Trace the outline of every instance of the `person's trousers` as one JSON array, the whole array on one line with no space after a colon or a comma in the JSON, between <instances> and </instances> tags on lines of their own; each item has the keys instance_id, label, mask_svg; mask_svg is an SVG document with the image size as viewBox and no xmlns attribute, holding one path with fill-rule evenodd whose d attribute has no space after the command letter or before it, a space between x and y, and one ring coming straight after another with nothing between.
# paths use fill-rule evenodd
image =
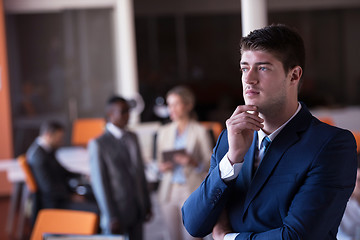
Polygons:
<instances>
[{"instance_id":1,"label":"person's trousers","mask_svg":"<svg viewBox=\"0 0 360 240\"><path fill-rule=\"evenodd\" d=\"M170 198L168 202L162 202L161 205L162 214L164 219L165 224L167 228L167 232L169 233L169 240L189 240L200 239L198 238L193 238L187 231L183 225L182 220L181 208L186 199L189 197L190 193L187 186L178 184L173 184L171 189Z\"/></svg>"},{"instance_id":2,"label":"person's trousers","mask_svg":"<svg viewBox=\"0 0 360 240\"><path fill-rule=\"evenodd\" d=\"M143 224L140 220L138 223L128 229L128 232L129 240L143 240Z\"/></svg>"}]
</instances>

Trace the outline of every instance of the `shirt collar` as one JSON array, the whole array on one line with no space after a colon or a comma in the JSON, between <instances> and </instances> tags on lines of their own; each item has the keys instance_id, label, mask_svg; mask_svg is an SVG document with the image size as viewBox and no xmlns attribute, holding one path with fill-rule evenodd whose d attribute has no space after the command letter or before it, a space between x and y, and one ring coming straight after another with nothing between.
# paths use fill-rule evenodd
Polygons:
<instances>
[{"instance_id":1,"label":"shirt collar","mask_svg":"<svg viewBox=\"0 0 360 240\"><path fill-rule=\"evenodd\" d=\"M260 149L262 140L267 136L272 142L275 138L280 132L297 114L301 109L302 107L300 103L298 103L298 107L295 113L291 116L289 120L287 121L272 133L269 135L267 135L261 128L258 132L258 149Z\"/></svg>"},{"instance_id":2,"label":"shirt collar","mask_svg":"<svg viewBox=\"0 0 360 240\"><path fill-rule=\"evenodd\" d=\"M124 130L123 130L119 128L113 124L111 123L107 123L106 125L106 129L117 139L121 139L124 134Z\"/></svg>"},{"instance_id":3,"label":"shirt collar","mask_svg":"<svg viewBox=\"0 0 360 240\"><path fill-rule=\"evenodd\" d=\"M47 152L51 152L52 151L52 147L40 136L36 138L36 140L37 144Z\"/></svg>"}]
</instances>

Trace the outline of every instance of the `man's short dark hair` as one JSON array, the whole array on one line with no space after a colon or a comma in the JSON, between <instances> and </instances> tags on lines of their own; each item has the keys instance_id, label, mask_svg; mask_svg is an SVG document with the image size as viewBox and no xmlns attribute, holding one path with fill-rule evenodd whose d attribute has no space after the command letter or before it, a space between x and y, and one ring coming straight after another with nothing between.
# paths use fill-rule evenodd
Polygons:
<instances>
[{"instance_id":1,"label":"man's short dark hair","mask_svg":"<svg viewBox=\"0 0 360 240\"><path fill-rule=\"evenodd\" d=\"M111 96L108 100L107 102L107 106L108 106L114 103L118 103L119 102L128 104L128 101L122 97L114 95L115 96Z\"/></svg>"},{"instance_id":2,"label":"man's short dark hair","mask_svg":"<svg viewBox=\"0 0 360 240\"><path fill-rule=\"evenodd\" d=\"M112 105L116 103L122 103L126 104L130 109L131 107L131 106L129 102L124 98L116 95L112 96L108 99L108 100L106 104L105 113L105 119L108 120L108 115L111 113Z\"/></svg>"},{"instance_id":3,"label":"man's short dark hair","mask_svg":"<svg viewBox=\"0 0 360 240\"><path fill-rule=\"evenodd\" d=\"M305 62L305 50L304 43L302 38L296 31L285 25L281 24L275 24L277 25L272 25L250 32L250 34L245 37L241 39L240 46L241 55L245 51L250 50L254 51L259 50L268 52L274 55L278 60L282 62L284 69L286 73L290 70L296 66L300 66L304 72Z\"/></svg>"},{"instance_id":4,"label":"man's short dark hair","mask_svg":"<svg viewBox=\"0 0 360 240\"><path fill-rule=\"evenodd\" d=\"M43 122L40 128L40 135L42 135L46 133L50 133L51 134L58 131L64 131L64 126L59 122L54 120L51 120Z\"/></svg>"}]
</instances>

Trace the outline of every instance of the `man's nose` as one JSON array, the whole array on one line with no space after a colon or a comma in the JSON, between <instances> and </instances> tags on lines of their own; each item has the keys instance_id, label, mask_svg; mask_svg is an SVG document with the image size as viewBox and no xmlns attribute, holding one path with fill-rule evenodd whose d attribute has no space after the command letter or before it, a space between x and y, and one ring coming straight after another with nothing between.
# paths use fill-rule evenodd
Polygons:
<instances>
[{"instance_id":1,"label":"man's nose","mask_svg":"<svg viewBox=\"0 0 360 240\"><path fill-rule=\"evenodd\" d=\"M245 74L244 72L242 77L244 82L244 83L249 84L256 84L258 81L258 76L256 72L256 69L252 68L250 68Z\"/></svg>"}]
</instances>

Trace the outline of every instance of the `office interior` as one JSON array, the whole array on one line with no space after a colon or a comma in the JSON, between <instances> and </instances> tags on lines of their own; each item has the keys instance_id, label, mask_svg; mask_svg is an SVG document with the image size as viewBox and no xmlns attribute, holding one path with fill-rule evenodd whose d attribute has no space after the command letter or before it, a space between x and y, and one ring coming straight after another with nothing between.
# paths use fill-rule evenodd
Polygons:
<instances>
[{"instance_id":1,"label":"office interior","mask_svg":"<svg viewBox=\"0 0 360 240\"><path fill-rule=\"evenodd\" d=\"M187 85L196 93L196 112L199 121L211 121L218 122L225 126L225 121L236 106L243 103L239 66L239 41L242 35L241 5L239 0L188 0L184 1L164 0L137 0L129 1L132 5L133 42L136 74L131 80L124 78L119 71L119 59L126 60L118 57L119 34L113 29L116 23L114 9L121 0L106 0L69 1L55 0L47 2L36 0L3 0L3 40L7 56L2 53L5 63L1 63L2 78L0 96L2 100L0 128L5 137L2 141L1 159L12 159L25 152L38 133L40 125L44 120L57 119L66 126L66 137L65 146L70 146L74 120L84 118L103 118L106 99L113 94L124 95L135 104L131 125L137 126L148 123L152 126L158 126L167 121L165 95L170 88L177 85ZM360 0L300 0L296 1L278 0L267 0L267 23L282 23L295 27L304 38L307 56L303 85L300 94L300 100L305 102L314 114L338 126L346 128L355 133L360 133L360 30ZM1 196L10 197L13 186L7 180L6 171L2 171L0 176L3 183L0 188ZM150 152L147 161L154 161ZM4 71L7 75L7 84L4 80ZM146 148L152 151L151 143ZM127 95L128 86L132 94Z\"/></svg>"}]
</instances>

